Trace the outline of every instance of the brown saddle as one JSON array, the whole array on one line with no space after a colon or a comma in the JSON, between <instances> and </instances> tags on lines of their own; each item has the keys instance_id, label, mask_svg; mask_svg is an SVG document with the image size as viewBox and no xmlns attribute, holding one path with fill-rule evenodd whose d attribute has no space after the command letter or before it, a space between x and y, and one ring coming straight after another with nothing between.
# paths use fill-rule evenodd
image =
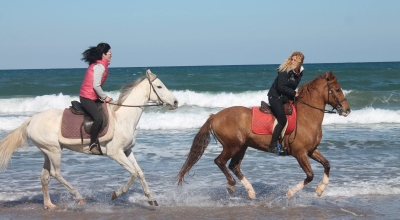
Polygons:
<instances>
[{"instance_id":1,"label":"brown saddle","mask_svg":"<svg viewBox=\"0 0 400 220\"><path fill-rule=\"evenodd\" d=\"M71 105L69 108L64 110L62 122L62 135L67 138L76 138L76 134L78 131L83 144L83 139L90 137L90 130L93 124L93 120L85 111L83 107L80 102L76 101L71 101ZM99 137L103 136L107 132L108 124L108 113L106 105L104 103L98 106L101 111L103 119L103 122L101 126Z\"/></svg>"},{"instance_id":2,"label":"brown saddle","mask_svg":"<svg viewBox=\"0 0 400 220\"><path fill-rule=\"evenodd\" d=\"M264 101L261 101L261 107L258 109L264 113L269 114L273 114L270 108L269 104ZM287 115L292 115L293 110L292 105L292 101L291 101L287 103L285 103L283 107L284 107L285 113Z\"/></svg>"}]
</instances>

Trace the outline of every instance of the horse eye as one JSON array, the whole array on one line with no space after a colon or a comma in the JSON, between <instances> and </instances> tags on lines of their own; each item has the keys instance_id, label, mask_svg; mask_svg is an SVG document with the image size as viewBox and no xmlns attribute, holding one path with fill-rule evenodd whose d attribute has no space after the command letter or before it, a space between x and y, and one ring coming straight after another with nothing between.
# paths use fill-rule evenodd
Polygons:
<instances>
[{"instance_id":1,"label":"horse eye","mask_svg":"<svg viewBox=\"0 0 400 220\"><path fill-rule=\"evenodd\" d=\"M336 89L336 93L337 91L339 94L340 90L341 89Z\"/></svg>"},{"instance_id":2,"label":"horse eye","mask_svg":"<svg viewBox=\"0 0 400 220\"><path fill-rule=\"evenodd\" d=\"M161 89L163 87L161 86L157 86L157 88Z\"/></svg>"}]
</instances>

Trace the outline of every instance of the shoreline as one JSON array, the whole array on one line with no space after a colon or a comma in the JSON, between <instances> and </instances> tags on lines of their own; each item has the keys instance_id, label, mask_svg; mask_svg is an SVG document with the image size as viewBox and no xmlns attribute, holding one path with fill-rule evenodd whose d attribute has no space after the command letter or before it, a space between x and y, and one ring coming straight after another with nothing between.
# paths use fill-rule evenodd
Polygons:
<instances>
[{"instance_id":1,"label":"shoreline","mask_svg":"<svg viewBox=\"0 0 400 220\"><path fill-rule=\"evenodd\" d=\"M59 203L57 208L53 210L45 210L41 200L37 200L25 202L2 202L0 207L1 219L87 219L91 218L100 219L132 219L133 217L139 219L254 219L354 219L358 218L367 219L396 219L399 213L397 204L399 204L400 200L399 196L394 195L388 196L369 196L342 198L316 198L310 205L304 206L271 206L259 204L255 205L212 207L182 206L164 206L154 207L147 205L147 203L127 203L107 204L89 203L83 206L78 205L71 201Z\"/></svg>"}]
</instances>

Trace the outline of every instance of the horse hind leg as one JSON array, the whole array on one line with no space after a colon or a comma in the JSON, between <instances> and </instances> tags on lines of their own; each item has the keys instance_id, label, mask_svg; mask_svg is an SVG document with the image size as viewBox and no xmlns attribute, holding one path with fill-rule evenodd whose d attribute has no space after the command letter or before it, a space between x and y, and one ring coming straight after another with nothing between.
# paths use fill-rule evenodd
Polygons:
<instances>
[{"instance_id":1,"label":"horse hind leg","mask_svg":"<svg viewBox=\"0 0 400 220\"><path fill-rule=\"evenodd\" d=\"M42 185L42 190L44 202L44 208L47 209L54 209L57 207L51 202L50 195L48 185L50 178L50 161L47 155L45 154L44 153L44 158L45 160L44 165L41 172L40 177Z\"/></svg>"},{"instance_id":2,"label":"horse hind leg","mask_svg":"<svg viewBox=\"0 0 400 220\"><path fill-rule=\"evenodd\" d=\"M227 161L232 157L230 157L228 156L225 150L223 150L219 156L214 160L214 162L220 169L224 174L226 177L228 181L227 186L227 190L229 194L229 195L233 196L236 186L236 181L230 173L226 166Z\"/></svg>"},{"instance_id":3,"label":"horse hind leg","mask_svg":"<svg viewBox=\"0 0 400 220\"><path fill-rule=\"evenodd\" d=\"M77 203L81 205L85 204L83 197L80 194L69 182L65 180L61 174L60 168L61 162L61 148L60 150L49 152L45 152L42 150L45 156L45 163L41 176L42 183L44 196L49 198L44 198L47 199L51 203L48 192L48 186L49 174L66 187L73 196L77 201ZM51 207L50 203L48 205Z\"/></svg>"},{"instance_id":4,"label":"horse hind leg","mask_svg":"<svg viewBox=\"0 0 400 220\"><path fill-rule=\"evenodd\" d=\"M247 147L243 147L240 152L235 155L231 160L229 165L229 169L234 173L244 186L247 192L249 197L252 199L256 199L256 195L251 183L247 180L241 172L240 168L241 162L247 149Z\"/></svg>"}]
</instances>

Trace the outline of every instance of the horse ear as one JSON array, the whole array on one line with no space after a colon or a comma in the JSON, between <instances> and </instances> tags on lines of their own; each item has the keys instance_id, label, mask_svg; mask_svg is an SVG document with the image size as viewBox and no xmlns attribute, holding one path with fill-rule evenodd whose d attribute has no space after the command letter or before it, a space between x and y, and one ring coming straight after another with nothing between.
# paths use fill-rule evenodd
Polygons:
<instances>
[{"instance_id":1,"label":"horse ear","mask_svg":"<svg viewBox=\"0 0 400 220\"><path fill-rule=\"evenodd\" d=\"M156 78L158 77L153 73L152 73L150 69L147 69L146 72L146 76L151 80L155 79Z\"/></svg>"},{"instance_id":2,"label":"horse ear","mask_svg":"<svg viewBox=\"0 0 400 220\"><path fill-rule=\"evenodd\" d=\"M336 78L331 69L329 72L327 72L325 76L326 76L326 80L329 81L334 80Z\"/></svg>"}]
</instances>

